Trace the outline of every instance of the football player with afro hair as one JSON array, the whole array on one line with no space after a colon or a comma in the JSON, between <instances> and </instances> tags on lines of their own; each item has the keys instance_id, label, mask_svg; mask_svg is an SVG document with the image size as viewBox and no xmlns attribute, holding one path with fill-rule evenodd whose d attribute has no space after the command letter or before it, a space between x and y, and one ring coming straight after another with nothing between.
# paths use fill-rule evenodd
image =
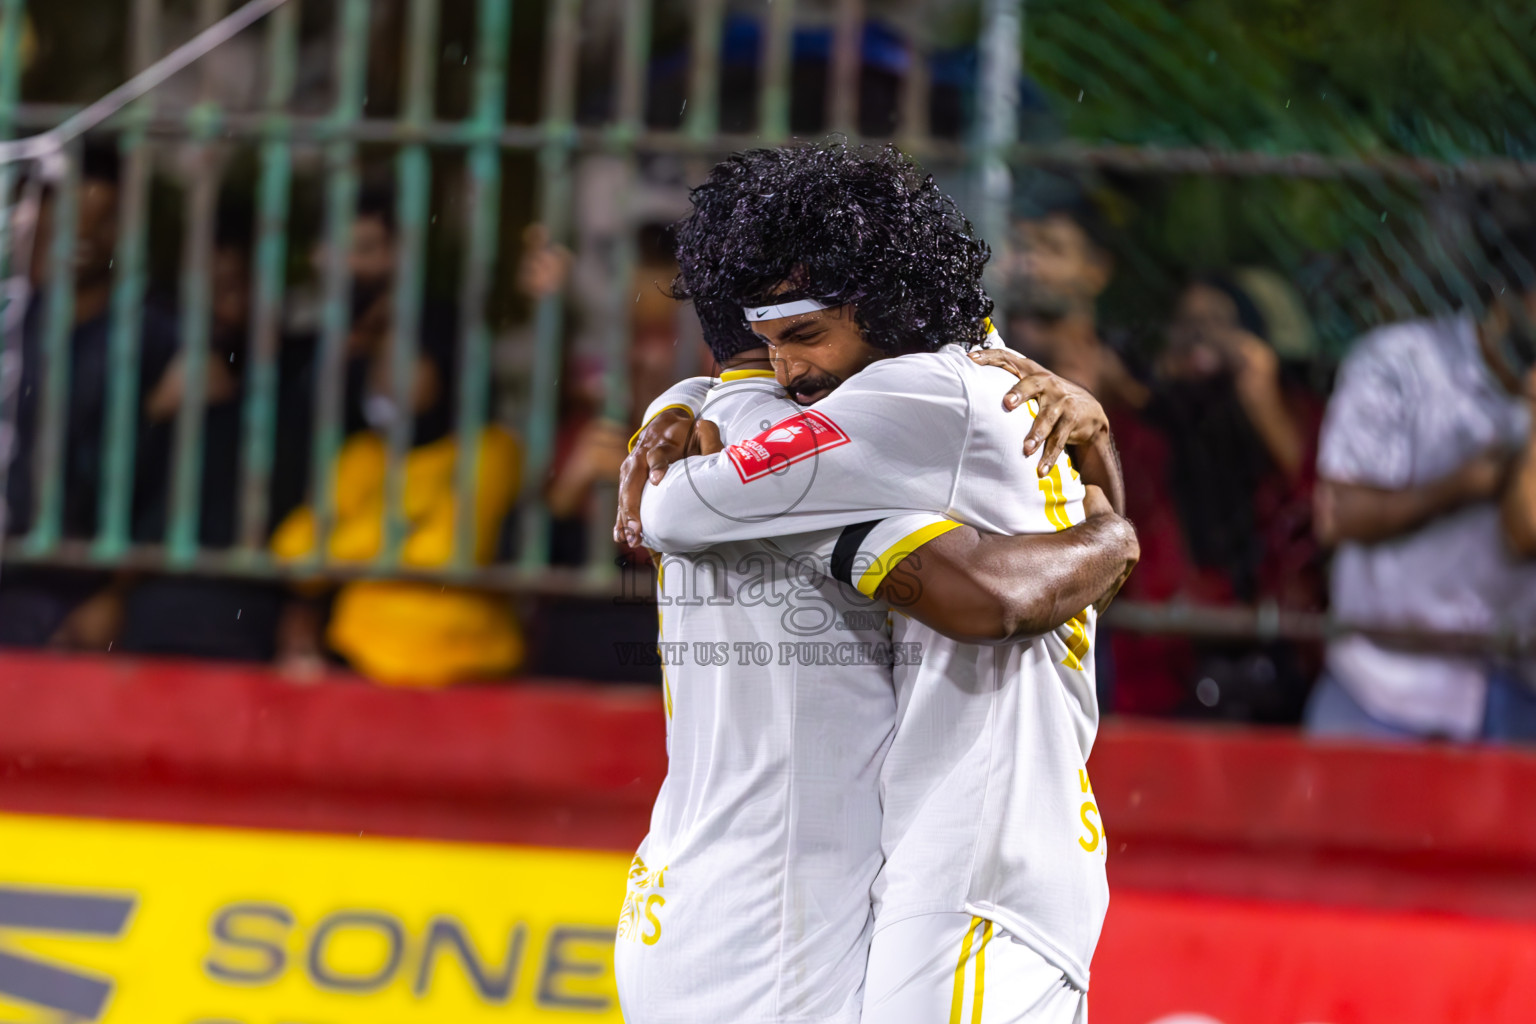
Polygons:
<instances>
[{"instance_id":1,"label":"football player with afro hair","mask_svg":"<svg viewBox=\"0 0 1536 1024\"><path fill-rule=\"evenodd\" d=\"M855 150L833 143L741 153L719 163L692 195L693 213L678 226L676 297L691 299L724 371L719 379L684 382L656 401L623 473L617 534L673 558L765 542L813 553L820 577L904 612L887 618L893 642L922 652L920 660L890 664L896 724L879 771L881 865L871 885L869 947L850 954L866 973L837 990L835 1013L779 999L792 1013L648 1013L647 981L669 956L626 948L618 958L628 1020L781 1019L917 1024L943 1019L1075 1024L1085 1018L1088 969L1107 903L1103 832L1085 766L1098 718L1094 679L1095 618L1137 558L1133 532L1118 543L1099 531L1126 524L1114 514L1123 487L1102 410L1089 396L1000 352L981 275L990 253L953 202L915 163L893 148ZM852 728L802 709L802 695L842 691L854 683L839 662L781 660L833 645L789 643L761 680L735 665L712 681L675 679L673 707L693 706L725 735L719 759L695 752L696 774L746 792L755 768L727 749L748 736L753 749L783 753L763 775L823 785L837 774L820 762L844 750ZM925 571L948 561L962 568L978 545L1021 540L1081 545L1078 561L1055 557L997 573L999 580L1031 581L1060 602L1037 628L981 631L915 606L937 596ZM801 885L867 836L852 829L811 843L774 839L785 884ZM825 976L807 968L826 944L800 940L832 929L798 910L787 919L797 956L780 979L743 970L731 985L777 993L793 979ZM706 702L764 689L785 697L785 714L756 714L749 732ZM716 851L701 851L690 866L677 843L655 842L643 854L681 879L706 868ZM744 948L755 937L726 936L726 920L700 914L673 934L710 933L710 950ZM759 634L783 612L755 602L718 632L725 639ZM770 399L749 415L727 416L718 391L751 383ZM676 963L664 992L688 995L721 979ZM1093 410L1062 416L1060 401L1029 402L1030 389L1054 388ZM741 380L734 365L747 358L771 364L777 386ZM800 728L829 742L777 742ZM680 888L667 897L676 916L689 905ZM1066 443L1081 464L1053 464ZM900 537L869 541L897 521ZM630 492L645 477L638 509Z\"/></svg>"},{"instance_id":2,"label":"football player with afro hair","mask_svg":"<svg viewBox=\"0 0 1536 1024\"><path fill-rule=\"evenodd\" d=\"M836 143L740 152L717 164L691 195L694 212L677 226L678 273L673 295L697 301L717 298L733 308L812 299L827 307L850 306L864 339L889 355L936 350L949 343L978 347L986 338L993 304L982 286L982 271L991 253L953 201L916 163L893 147L857 149ZM750 347L744 319L730 335Z\"/></svg>"}]
</instances>

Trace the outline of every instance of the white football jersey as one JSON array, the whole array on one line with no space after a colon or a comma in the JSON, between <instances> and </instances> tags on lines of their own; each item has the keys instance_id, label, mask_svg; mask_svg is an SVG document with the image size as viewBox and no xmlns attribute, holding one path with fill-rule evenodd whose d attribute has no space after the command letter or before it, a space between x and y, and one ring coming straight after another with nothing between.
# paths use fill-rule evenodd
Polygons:
<instances>
[{"instance_id":1,"label":"white football jersey","mask_svg":"<svg viewBox=\"0 0 1536 1024\"><path fill-rule=\"evenodd\" d=\"M872 922L870 891L882 861L879 773L897 717L891 663L902 655L892 648L888 608L829 578L827 560L840 536L836 530L771 543L749 540L721 544L697 555L659 558L658 594L670 765L647 834L632 863L614 958L622 1008L629 1024L858 1021ZM728 439L751 437L793 407L764 375L731 374L695 401ZM858 556L868 559L871 545L889 546L938 517L900 516L873 528Z\"/></svg>"},{"instance_id":2,"label":"white football jersey","mask_svg":"<svg viewBox=\"0 0 1536 1024\"><path fill-rule=\"evenodd\" d=\"M1028 642L997 646L959 645L898 616L897 639L921 645L921 664L894 667L899 705L898 729L882 775L884 869L876 885L877 927L923 913L964 911L996 921L1086 989L1090 962L1107 906L1106 839L1085 767L1099 720L1091 655L1096 618L1090 608L1053 633ZM645 494L641 517L651 544L673 551L756 536L855 526L912 510L947 517L989 532L1013 535L1052 532L1082 521L1084 488L1072 467L1059 464L1045 479L1037 475L1038 456L1024 457L1021 444L1033 420L1029 410L1006 412L1000 402L1016 378L973 362L956 346L937 353L902 356L875 362L810 409L802 409L715 456L685 460ZM871 595L902 552L874 556L878 544L858 543L869 551L858 564L839 563L837 575ZM857 529L843 532L845 550L857 539Z\"/></svg>"}]
</instances>

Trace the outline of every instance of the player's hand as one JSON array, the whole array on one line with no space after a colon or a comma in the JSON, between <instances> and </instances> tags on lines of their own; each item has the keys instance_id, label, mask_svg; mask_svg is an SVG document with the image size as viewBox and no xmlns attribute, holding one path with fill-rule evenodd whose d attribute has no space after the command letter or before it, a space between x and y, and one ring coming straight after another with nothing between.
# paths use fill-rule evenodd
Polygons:
<instances>
[{"instance_id":1,"label":"player's hand","mask_svg":"<svg viewBox=\"0 0 1536 1024\"><path fill-rule=\"evenodd\" d=\"M696 425L690 440L687 451L688 456L699 455L712 455L723 451L724 446L718 426L713 421L701 420Z\"/></svg>"},{"instance_id":2,"label":"player's hand","mask_svg":"<svg viewBox=\"0 0 1536 1024\"><path fill-rule=\"evenodd\" d=\"M646 481L660 482L670 464L684 457L688 452L694 425L693 415L683 410L674 408L659 413L637 434L634 446L620 468L616 521L613 535L615 542L638 548L641 537L639 510Z\"/></svg>"},{"instance_id":3,"label":"player's hand","mask_svg":"<svg viewBox=\"0 0 1536 1024\"><path fill-rule=\"evenodd\" d=\"M1038 400L1039 412L1023 443L1023 452L1027 457L1039 449L1038 473L1046 476L1067 446L1089 445L1103 437L1109 430L1107 415L1099 402L1086 390L1048 371L1040 364L1016 352L1000 349L983 349L969 354L976 363L1003 368L1018 377L1020 381L1003 397L1004 408L1013 411L1032 399Z\"/></svg>"}]
</instances>

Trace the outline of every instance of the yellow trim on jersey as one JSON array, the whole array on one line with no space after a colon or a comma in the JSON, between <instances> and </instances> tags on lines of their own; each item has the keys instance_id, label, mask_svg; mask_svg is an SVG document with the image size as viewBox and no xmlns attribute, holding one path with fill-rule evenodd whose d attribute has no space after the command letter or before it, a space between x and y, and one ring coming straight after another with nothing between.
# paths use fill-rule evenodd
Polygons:
<instances>
[{"instance_id":1,"label":"yellow trim on jersey","mask_svg":"<svg viewBox=\"0 0 1536 1024\"><path fill-rule=\"evenodd\" d=\"M1065 642L1069 652L1063 662L1066 666L1080 671L1085 670L1083 660L1089 652L1089 644L1086 634L1086 609L1070 619L1065 625L1071 631Z\"/></svg>"},{"instance_id":2,"label":"yellow trim on jersey","mask_svg":"<svg viewBox=\"0 0 1536 1024\"><path fill-rule=\"evenodd\" d=\"M960 523L948 520L928 524L910 533L892 545L866 569L856 583L856 588L866 596L873 597L881 584L892 569L916 550L933 539L959 527Z\"/></svg>"},{"instance_id":3,"label":"yellow trim on jersey","mask_svg":"<svg viewBox=\"0 0 1536 1024\"><path fill-rule=\"evenodd\" d=\"M1040 478L1039 485L1045 497L1045 515L1058 532L1070 528L1072 524L1067 510L1068 506L1059 461L1047 476ZM1064 639L1068 652L1062 663L1069 668L1080 671L1086 671L1084 661L1091 648L1086 633L1086 609L1067 621L1062 628L1067 629L1069 633ZM1077 480L1077 472L1068 461L1068 469Z\"/></svg>"},{"instance_id":4,"label":"yellow trim on jersey","mask_svg":"<svg viewBox=\"0 0 1536 1024\"><path fill-rule=\"evenodd\" d=\"M724 371L719 378L722 383L727 383L745 379L764 377L777 377L773 370L750 369Z\"/></svg>"},{"instance_id":5,"label":"yellow trim on jersey","mask_svg":"<svg viewBox=\"0 0 1536 1024\"><path fill-rule=\"evenodd\" d=\"M1040 478L1039 487L1045 497L1045 514L1047 519L1058 532L1069 529L1072 525L1066 510L1067 501L1061 476L1059 461L1045 477Z\"/></svg>"},{"instance_id":6,"label":"yellow trim on jersey","mask_svg":"<svg viewBox=\"0 0 1536 1024\"><path fill-rule=\"evenodd\" d=\"M675 403L664 407L647 419L642 424L630 438L628 444L628 451L632 452L640 435L644 430L655 418L663 413L672 409L679 409L687 413L691 418L695 415L693 410L687 405L680 403Z\"/></svg>"}]
</instances>

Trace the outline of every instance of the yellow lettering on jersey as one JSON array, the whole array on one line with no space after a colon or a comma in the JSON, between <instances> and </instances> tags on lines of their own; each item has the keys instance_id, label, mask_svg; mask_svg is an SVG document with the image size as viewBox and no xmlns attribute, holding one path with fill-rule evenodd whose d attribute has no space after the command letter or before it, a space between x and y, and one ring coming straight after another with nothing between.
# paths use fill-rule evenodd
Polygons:
<instances>
[{"instance_id":1,"label":"yellow lettering on jersey","mask_svg":"<svg viewBox=\"0 0 1536 1024\"><path fill-rule=\"evenodd\" d=\"M1082 804L1080 808L1080 819L1083 825L1088 831L1088 837L1079 837L1077 841L1084 852L1093 853L1099 849L1103 836L1101 823L1097 823L1090 818L1090 814L1098 819L1099 813L1095 803L1088 801Z\"/></svg>"},{"instance_id":2,"label":"yellow lettering on jersey","mask_svg":"<svg viewBox=\"0 0 1536 1024\"><path fill-rule=\"evenodd\" d=\"M656 915L656 909L665 905L665 898L658 894L653 894L647 898L644 913L646 920L653 926L653 930L642 934L641 941L646 945L655 945L661 936L661 923Z\"/></svg>"},{"instance_id":3,"label":"yellow lettering on jersey","mask_svg":"<svg viewBox=\"0 0 1536 1024\"><path fill-rule=\"evenodd\" d=\"M654 945L660 938L662 927L656 912L665 905L665 897L649 890L664 888L667 867L652 871L639 856L635 856L630 867L627 892L621 910L617 931L618 938L630 941L638 940L647 945ZM645 921L654 927L650 932L645 931Z\"/></svg>"},{"instance_id":4,"label":"yellow lettering on jersey","mask_svg":"<svg viewBox=\"0 0 1536 1024\"><path fill-rule=\"evenodd\" d=\"M1079 769L1078 771L1080 786L1080 792L1092 794L1092 789L1088 774L1085 769Z\"/></svg>"}]
</instances>

